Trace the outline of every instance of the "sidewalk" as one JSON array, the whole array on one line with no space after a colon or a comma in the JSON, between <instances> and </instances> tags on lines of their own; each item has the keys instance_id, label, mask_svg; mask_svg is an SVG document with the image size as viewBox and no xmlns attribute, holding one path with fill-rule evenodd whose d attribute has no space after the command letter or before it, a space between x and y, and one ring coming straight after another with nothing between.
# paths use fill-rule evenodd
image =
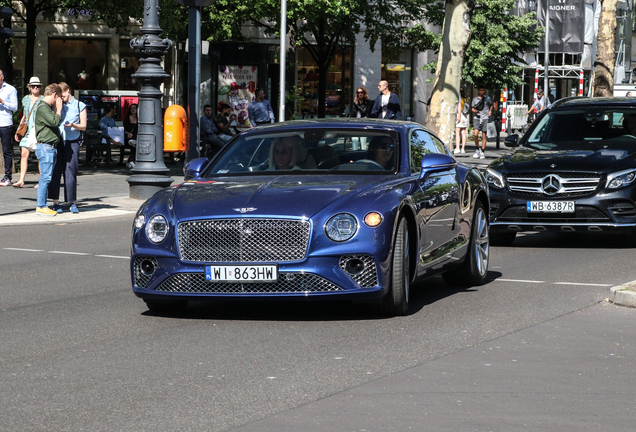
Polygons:
<instances>
[{"instance_id":1,"label":"sidewalk","mask_svg":"<svg viewBox=\"0 0 636 432\"><path fill-rule=\"evenodd\" d=\"M83 166L83 151L80 156L80 166L78 178L78 199L77 204L80 214L71 214L67 204L62 203L63 213L55 216L45 216L36 214L37 189L34 188L39 179L37 163L29 163L24 189L9 186L0 188L0 226L41 224L46 223L54 224L79 222L89 219L133 215L144 201L129 198L129 185L126 179L131 175L131 171L124 166L112 165L109 169L102 164L92 164L87 167ZM183 181L183 162L172 163L166 160L166 165L170 170L170 177L174 180L173 185L178 184ZM61 201L65 196L61 187L60 195ZM14 174L13 182L17 181L19 174ZM47 204L52 205L50 199Z\"/></svg>"}]
</instances>

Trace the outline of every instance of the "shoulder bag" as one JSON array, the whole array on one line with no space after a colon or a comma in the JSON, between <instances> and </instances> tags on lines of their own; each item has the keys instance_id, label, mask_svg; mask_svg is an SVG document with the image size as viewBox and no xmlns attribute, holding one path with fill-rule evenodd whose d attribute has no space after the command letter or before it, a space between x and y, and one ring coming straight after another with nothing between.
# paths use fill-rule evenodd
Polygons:
<instances>
[{"instance_id":1,"label":"shoulder bag","mask_svg":"<svg viewBox=\"0 0 636 432\"><path fill-rule=\"evenodd\" d=\"M34 103L30 110L25 122L20 124L17 129L16 133L20 141L27 134L28 128L28 123L30 116L33 111L37 106L39 101L39 99L34 102Z\"/></svg>"},{"instance_id":2,"label":"shoulder bag","mask_svg":"<svg viewBox=\"0 0 636 432\"><path fill-rule=\"evenodd\" d=\"M34 120L33 127L30 132L28 136L27 135L26 148L28 149L32 152L35 152L38 143L37 139L36 126L35 122L36 118L36 114L34 114Z\"/></svg>"}]
</instances>

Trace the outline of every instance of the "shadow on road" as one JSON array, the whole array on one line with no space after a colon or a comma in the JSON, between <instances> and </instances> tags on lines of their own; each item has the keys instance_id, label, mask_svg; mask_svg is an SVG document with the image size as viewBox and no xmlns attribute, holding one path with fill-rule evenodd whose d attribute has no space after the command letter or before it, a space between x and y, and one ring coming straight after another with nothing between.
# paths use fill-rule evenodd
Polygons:
<instances>
[{"instance_id":1,"label":"shadow on road","mask_svg":"<svg viewBox=\"0 0 636 432\"><path fill-rule=\"evenodd\" d=\"M292 301L271 299L225 300L221 299L209 301L190 301L186 309L169 313L154 313L146 310L142 315L170 318L206 320L240 320L263 321L323 321L376 320L393 318L378 310L378 306L347 300L321 300L305 299ZM440 276L426 279L412 286L410 294L410 306L409 315L415 315L427 306L460 292L475 292L481 287L470 287L450 286L446 284ZM502 276L500 272L488 272L488 283Z\"/></svg>"},{"instance_id":2,"label":"shadow on road","mask_svg":"<svg viewBox=\"0 0 636 432\"><path fill-rule=\"evenodd\" d=\"M537 232L518 235L511 247L522 248L543 248L566 249L611 249L634 248L636 244L633 237L626 233L610 233L606 232L592 233L569 233Z\"/></svg>"}]
</instances>

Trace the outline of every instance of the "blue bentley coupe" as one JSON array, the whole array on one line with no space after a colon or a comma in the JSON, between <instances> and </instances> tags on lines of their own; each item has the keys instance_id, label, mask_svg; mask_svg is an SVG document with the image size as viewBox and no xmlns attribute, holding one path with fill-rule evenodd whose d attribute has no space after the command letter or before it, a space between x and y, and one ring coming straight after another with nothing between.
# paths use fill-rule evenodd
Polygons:
<instances>
[{"instance_id":1,"label":"blue bentley coupe","mask_svg":"<svg viewBox=\"0 0 636 432\"><path fill-rule=\"evenodd\" d=\"M409 310L409 289L414 282L440 272L447 282L465 285L479 285L485 283L489 260L488 186L479 170L458 164L440 139L417 123L372 119L292 121L268 126L259 126L239 135L210 161L204 158L192 160L185 167L186 181L157 193L140 207L133 225L131 267L133 291L154 312L186 307L188 300L260 298L349 298L377 304L388 315L406 315Z\"/></svg>"}]
</instances>

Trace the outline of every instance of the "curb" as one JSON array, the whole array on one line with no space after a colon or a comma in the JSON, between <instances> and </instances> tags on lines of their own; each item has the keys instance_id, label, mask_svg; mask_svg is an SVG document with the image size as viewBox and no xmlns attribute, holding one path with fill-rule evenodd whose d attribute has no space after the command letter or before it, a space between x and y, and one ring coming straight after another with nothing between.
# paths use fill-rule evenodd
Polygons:
<instances>
[{"instance_id":1,"label":"curb","mask_svg":"<svg viewBox=\"0 0 636 432\"><path fill-rule=\"evenodd\" d=\"M613 303L617 305L626 306L636 308L636 291L631 290L627 288L631 288L634 289L636 286L636 281L632 281L612 288L610 290L610 295L609 300Z\"/></svg>"}]
</instances>

